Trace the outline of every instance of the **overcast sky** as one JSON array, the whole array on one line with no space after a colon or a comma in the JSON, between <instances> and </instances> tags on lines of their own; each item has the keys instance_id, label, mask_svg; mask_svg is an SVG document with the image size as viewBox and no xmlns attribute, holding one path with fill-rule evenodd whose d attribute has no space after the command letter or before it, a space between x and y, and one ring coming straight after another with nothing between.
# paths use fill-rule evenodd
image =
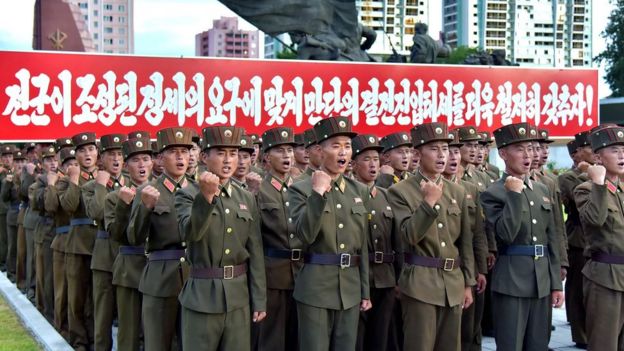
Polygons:
<instances>
[{"instance_id":1,"label":"overcast sky","mask_svg":"<svg viewBox=\"0 0 624 351\"><path fill-rule=\"evenodd\" d=\"M173 56L194 56L195 34L211 28L212 20L223 16L234 16L232 12L216 0L135 0L135 54L142 55ZM32 50L32 37L34 0L10 0L4 2L3 11L0 11L0 50ZM599 36L607 22L608 15L613 7L608 0L593 0L594 4L593 9L593 43L594 57L604 49L605 41ZM432 5L430 9L432 13L432 20L429 24L430 33L437 33L441 28L441 7ZM598 94L601 98L610 95L610 90L602 78L605 70L601 69L601 80ZM240 27L247 29L253 28L250 24L240 19ZM431 4L437 4L437 0Z\"/></svg>"}]
</instances>

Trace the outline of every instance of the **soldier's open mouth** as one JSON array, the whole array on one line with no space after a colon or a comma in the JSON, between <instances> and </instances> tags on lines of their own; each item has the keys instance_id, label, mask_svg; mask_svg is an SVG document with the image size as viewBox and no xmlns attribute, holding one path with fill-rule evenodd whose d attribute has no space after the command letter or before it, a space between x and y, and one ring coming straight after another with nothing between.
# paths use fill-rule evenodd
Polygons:
<instances>
[{"instance_id":1,"label":"soldier's open mouth","mask_svg":"<svg viewBox=\"0 0 624 351\"><path fill-rule=\"evenodd\" d=\"M525 162L523 163L524 167L530 167L531 166L531 162Z\"/></svg>"},{"instance_id":2,"label":"soldier's open mouth","mask_svg":"<svg viewBox=\"0 0 624 351\"><path fill-rule=\"evenodd\" d=\"M340 166L345 166L347 162L346 159L340 159L337 161Z\"/></svg>"},{"instance_id":3,"label":"soldier's open mouth","mask_svg":"<svg viewBox=\"0 0 624 351\"><path fill-rule=\"evenodd\" d=\"M146 170L139 170L139 175L141 176L145 176L146 174Z\"/></svg>"},{"instance_id":4,"label":"soldier's open mouth","mask_svg":"<svg viewBox=\"0 0 624 351\"><path fill-rule=\"evenodd\" d=\"M449 165L451 167L457 167L458 163L456 162L450 162Z\"/></svg>"},{"instance_id":5,"label":"soldier's open mouth","mask_svg":"<svg viewBox=\"0 0 624 351\"><path fill-rule=\"evenodd\" d=\"M176 163L176 167L180 168L184 168L184 163Z\"/></svg>"},{"instance_id":6,"label":"soldier's open mouth","mask_svg":"<svg viewBox=\"0 0 624 351\"><path fill-rule=\"evenodd\" d=\"M291 162L289 161L283 161L283 165L286 166L290 166Z\"/></svg>"}]
</instances>

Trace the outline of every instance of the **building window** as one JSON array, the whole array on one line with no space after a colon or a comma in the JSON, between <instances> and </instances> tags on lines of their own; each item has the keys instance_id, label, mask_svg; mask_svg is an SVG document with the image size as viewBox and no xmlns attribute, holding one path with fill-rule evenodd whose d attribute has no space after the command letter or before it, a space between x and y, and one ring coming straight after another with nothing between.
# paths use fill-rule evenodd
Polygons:
<instances>
[{"instance_id":1,"label":"building window","mask_svg":"<svg viewBox=\"0 0 624 351\"><path fill-rule=\"evenodd\" d=\"M125 33L125 28L119 28L119 34L125 35L126 31Z\"/></svg>"},{"instance_id":2,"label":"building window","mask_svg":"<svg viewBox=\"0 0 624 351\"><path fill-rule=\"evenodd\" d=\"M125 6L123 5L119 5L118 7L118 11L121 12L125 12Z\"/></svg>"},{"instance_id":3,"label":"building window","mask_svg":"<svg viewBox=\"0 0 624 351\"><path fill-rule=\"evenodd\" d=\"M113 16L103 16L103 21L106 22L112 22L113 20Z\"/></svg>"},{"instance_id":4,"label":"building window","mask_svg":"<svg viewBox=\"0 0 624 351\"><path fill-rule=\"evenodd\" d=\"M123 39L119 39L118 41L119 45L125 45L125 40Z\"/></svg>"},{"instance_id":5,"label":"building window","mask_svg":"<svg viewBox=\"0 0 624 351\"><path fill-rule=\"evenodd\" d=\"M87 9L88 8L88 4L86 3L79 3L79 8L83 9Z\"/></svg>"},{"instance_id":6,"label":"building window","mask_svg":"<svg viewBox=\"0 0 624 351\"><path fill-rule=\"evenodd\" d=\"M94 33L93 36L94 34L94 39L98 39L99 35L98 33Z\"/></svg>"},{"instance_id":7,"label":"building window","mask_svg":"<svg viewBox=\"0 0 624 351\"><path fill-rule=\"evenodd\" d=\"M104 6L104 10L112 11L113 7L113 5L111 4L105 4Z\"/></svg>"},{"instance_id":8,"label":"building window","mask_svg":"<svg viewBox=\"0 0 624 351\"><path fill-rule=\"evenodd\" d=\"M107 38L109 39L104 39L104 43L110 45L114 44L113 43L113 39L111 38Z\"/></svg>"},{"instance_id":9,"label":"building window","mask_svg":"<svg viewBox=\"0 0 624 351\"><path fill-rule=\"evenodd\" d=\"M118 22L121 23L125 23L125 17L120 16L119 18L118 16Z\"/></svg>"},{"instance_id":10,"label":"building window","mask_svg":"<svg viewBox=\"0 0 624 351\"><path fill-rule=\"evenodd\" d=\"M97 21L94 22L94 27L97 28L99 27L99 22Z\"/></svg>"},{"instance_id":11,"label":"building window","mask_svg":"<svg viewBox=\"0 0 624 351\"><path fill-rule=\"evenodd\" d=\"M88 21L88 15L85 15L83 16L85 21Z\"/></svg>"},{"instance_id":12,"label":"building window","mask_svg":"<svg viewBox=\"0 0 624 351\"><path fill-rule=\"evenodd\" d=\"M98 16L99 15L99 11L98 10L94 10L93 13L94 16Z\"/></svg>"},{"instance_id":13,"label":"building window","mask_svg":"<svg viewBox=\"0 0 624 351\"><path fill-rule=\"evenodd\" d=\"M113 33L113 28L111 27L105 27L104 29L104 33L108 33L109 34Z\"/></svg>"}]
</instances>

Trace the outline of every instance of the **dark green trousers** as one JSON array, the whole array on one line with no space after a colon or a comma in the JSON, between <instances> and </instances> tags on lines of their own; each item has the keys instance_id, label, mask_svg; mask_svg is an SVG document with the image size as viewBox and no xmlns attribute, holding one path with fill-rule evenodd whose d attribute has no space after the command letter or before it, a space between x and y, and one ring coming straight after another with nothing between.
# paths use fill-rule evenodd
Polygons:
<instances>
[{"instance_id":1,"label":"dark green trousers","mask_svg":"<svg viewBox=\"0 0 624 351\"><path fill-rule=\"evenodd\" d=\"M116 310L114 288L112 284L112 273L99 270L92 270L93 280L94 323L94 345L96 351L107 351L112 349L112 327L115 309Z\"/></svg>"},{"instance_id":2,"label":"dark green trousers","mask_svg":"<svg viewBox=\"0 0 624 351\"><path fill-rule=\"evenodd\" d=\"M54 317L54 298L53 275L53 253L50 247L51 241L45 239L43 243L35 243L35 255L36 267L35 271L36 275L36 306L49 321L53 321Z\"/></svg>"},{"instance_id":3,"label":"dark green trousers","mask_svg":"<svg viewBox=\"0 0 624 351\"><path fill-rule=\"evenodd\" d=\"M60 251L53 250L53 274L54 296L54 325L56 330L67 340L69 340L68 313L67 306L68 302L67 289L67 281L65 271L65 253Z\"/></svg>"},{"instance_id":4,"label":"dark green trousers","mask_svg":"<svg viewBox=\"0 0 624 351\"><path fill-rule=\"evenodd\" d=\"M91 257L92 256L66 253L65 258L65 267L67 283L68 297L68 320L70 344L75 350L89 350L94 338L93 300L92 287L92 275L90 267Z\"/></svg>"},{"instance_id":5,"label":"dark green trousers","mask_svg":"<svg viewBox=\"0 0 624 351\"><path fill-rule=\"evenodd\" d=\"M461 347L462 351L480 351L481 349L482 336L481 321L483 316L485 301L485 292L478 294L475 287L472 290L474 301L468 308L463 310L462 314L461 335Z\"/></svg>"},{"instance_id":6,"label":"dark green trousers","mask_svg":"<svg viewBox=\"0 0 624 351\"><path fill-rule=\"evenodd\" d=\"M354 350L356 346L359 317L359 304L345 310L335 310L315 307L303 303L297 302L297 309L299 325L299 329L300 351L320 351L335 350Z\"/></svg>"},{"instance_id":7,"label":"dark green trousers","mask_svg":"<svg viewBox=\"0 0 624 351\"><path fill-rule=\"evenodd\" d=\"M34 297L35 290L36 286L36 267L35 246L34 239L35 229L25 229L24 230L26 246L26 287L29 297L30 297L32 291L32 297Z\"/></svg>"},{"instance_id":8,"label":"dark green trousers","mask_svg":"<svg viewBox=\"0 0 624 351\"><path fill-rule=\"evenodd\" d=\"M17 255L17 226L7 224L6 228L7 238L7 248L6 263L7 275L9 279L13 282L17 282L17 273L16 269Z\"/></svg>"},{"instance_id":9,"label":"dark green trousers","mask_svg":"<svg viewBox=\"0 0 624 351\"><path fill-rule=\"evenodd\" d=\"M551 325L548 316L551 305L551 299L550 295L542 298L529 298L517 297L493 292L492 297L492 307L494 312L494 328L497 350L504 351L548 351L549 336Z\"/></svg>"},{"instance_id":10,"label":"dark green trousers","mask_svg":"<svg viewBox=\"0 0 624 351\"><path fill-rule=\"evenodd\" d=\"M117 307L118 321L117 350L139 350L141 329L141 307L142 295L137 289L120 286L116 286Z\"/></svg>"},{"instance_id":11,"label":"dark green trousers","mask_svg":"<svg viewBox=\"0 0 624 351\"><path fill-rule=\"evenodd\" d=\"M182 307L182 342L184 350L225 351L233 350L242 351L248 351L251 347L250 325L251 321L250 306L246 306L226 313L217 314L203 313L195 311Z\"/></svg>"},{"instance_id":12,"label":"dark green trousers","mask_svg":"<svg viewBox=\"0 0 624 351\"><path fill-rule=\"evenodd\" d=\"M460 305L452 307L431 305L402 294L400 299L402 308L403 318L403 328L404 340L403 349L407 351L410 350L418 351L425 350L460 350L460 329L462 309Z\"/></svg>"},{"instance_id":13,"label":"dark green trousers","mask_svg":"<svg viewBox=\"0 0 624 351\"><path fill-rule=\"evenodd\" d=\"M144 328L144 337L145 351L171 351L174 346L174 339L176 335L180 330L180 323L179 314L180 310L177 296L167 297L154 297L143 293L142 313L142 317Z\"/></svg>"},{"instance_id":14,"label":"dark green trousers","mask_svg":"<svg viewBox=\"0 0 624 351\"><path fill-rule=\"evenodd\" d=\"M6 270L6 264L8 245L7 223L6 220L6 213L0 213L0 269Z\"/></svg>"},{"instance_id":15,"label":"dark green trousers","mask_svg":"<svg viewBox=\"0 0 624 351\"><path fill-rule=\"evenodd\" d=\"M298 342L297 313L295 300L293 298L293 290L287 290L267 289L267 316L261 323L253 323L251 327L252 337L252 349L256 351L264 350L269 351L277 351L296 350Z\"/></svg>"},{"instance_id":16,"label":"dark green trousers","mask_svg":"<svg viewBox=\"0 0 624 351\"><path fill-rule=\"evenodd\" d=\"M623 349L620 345L624 345L624 292L610 289L596 283L586 278L584 280L584 290L586 313L586 323L588 342L588 350L613 351L619 351Z\"/></svg>"},{"instance_id":17,"label":"dark green trousers","mask_svg":"<svg viewBox=\"0 0 624 351\"><path fill-rule=\"evenodd\" d=\"M358 337L356 350L382 351L387 349L389 339L390 327L394 312L394 308L396 300L394 288L370 288L371 301L373 306L368 312L360 312L358 331Z\"/></svg>"},{"instance_id":18,"label":"dark green trousers","mask_svg":"<svg viewBox=\"0 0 624 351\"><path fill-rule=\"evenodd\" d=\"M583 254L583 249L580 248L570 247L568 253L569 267L567 273L565 285L565 300L566 314L571 328L572 340L576 343L587 344L587 336L585 328L585 322L586 318L585 305L583 294L583 277L582 270L585 264L586 260Z\"/></svg>"}]
</instances>

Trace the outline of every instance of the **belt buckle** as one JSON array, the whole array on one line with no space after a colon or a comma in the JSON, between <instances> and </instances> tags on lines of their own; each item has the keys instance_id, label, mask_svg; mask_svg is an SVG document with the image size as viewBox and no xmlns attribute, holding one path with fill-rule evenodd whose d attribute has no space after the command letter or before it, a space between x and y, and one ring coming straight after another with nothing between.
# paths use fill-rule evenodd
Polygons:
<instances>
[{"instance_id":1,"label":"belt buckle","mask_svg":"<svg viewBox=\"0 0 624 351\"><path fill-rule=\"evenodd\" d=\"M444 258L444 263L443 270L449 272L453 270L455 262L455 259L451 258L446 258L445 260Z\"/></svg>"},{"instance_id":2,"label":"belt buckle","mask_svg":"<svg viewBox=\"0 0 624 351\"><path fill-rule=\"evenodd\" d=\"M340 265L341 269L347 268L351 266L351 255L347 253L344 253L340 254Z\"/></svg>"},{"instance_id":3,"label":"belt buckle","mask_svg":"<svg viewBox=\"0 0 624 351\"><path fill-rule=\"evenodd\" d=\"M302 250L300 249L292 249L291 252L291 261L297 261L301 260L301 254Z\"/></svg>"},{"instance_id":4,"label":"belt buckle","mask_svg":"<svg viewBox=\"0 0 624 351\"><path fill-rule=\"evenodd\" d=\"M223 279L226 280L230 280L234 278L234 267L233 265L223 266Z\"/></svg>"},{"instance_id":5,"label":"belt buckle","mask_svg":"<svg viewBox=\"0 0 624 351\"><path fill-rule=\"evenodd\" d=\"M379 264L383 263L384 255L385 254L381 251L375 251L374 254L374 263Z\"/></svg>"},{"instance_id":6,"label":"belt buckle","mask_svg":"<svg viewBox=\"0 0 624 351\"><path fill-rule=\"evenodd\" d=\"M544 257L544 245L536 245L535 244L534 249L535 258Z\"/></svg>"}]
</instances>

